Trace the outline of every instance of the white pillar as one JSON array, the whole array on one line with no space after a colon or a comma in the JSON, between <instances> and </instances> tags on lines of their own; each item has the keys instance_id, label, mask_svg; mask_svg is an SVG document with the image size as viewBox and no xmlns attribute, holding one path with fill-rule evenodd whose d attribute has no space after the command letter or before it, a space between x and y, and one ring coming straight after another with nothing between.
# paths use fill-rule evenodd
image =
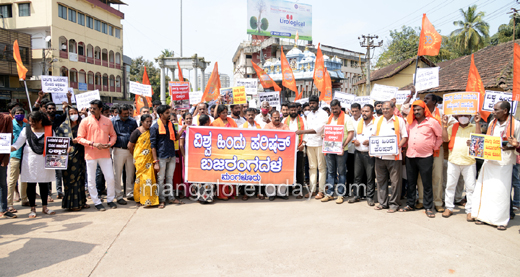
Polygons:
<instances>
[{"instance_id":1,"label":"white pillar","mask_svg":"<svg viewBox=\"0 0 520 277\"><path fill-rule=\"evenodd\" d=\"M204 90L206 86L205 73L205 68L201 68L202 79L202 83L201 81L203 88Z\"/></svg>"},{"instance_id":2,"label":"white pillar","mask_svg":"<svg viewBox=\"0 0 520 277\"><path fill-rule=\"evenodd\" d=\"M165 70L164 66L165 65L161 66L160 77L160 97L162 104L166 104L165 86Z\"/></svg>"},{"instance_id":3,"label":"white pillar","mask_svg":"<svg viewBox=\"0 0 520 277\"><path fill-rule=\"evenodd\" d=\"M198 91L199 90L198 87L198 77L197 79L198 75L197 77L198 70L197 67L194 67L194 72L195 86L194 91ZM204 90L204 88L200 89L203 90Z\"/></svg>"}]
</instances>

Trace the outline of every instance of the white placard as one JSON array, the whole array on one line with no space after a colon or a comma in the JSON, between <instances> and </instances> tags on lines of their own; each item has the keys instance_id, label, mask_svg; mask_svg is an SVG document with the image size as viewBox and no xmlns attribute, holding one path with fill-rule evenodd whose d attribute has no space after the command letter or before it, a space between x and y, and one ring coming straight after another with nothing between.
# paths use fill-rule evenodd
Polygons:
<instances>
[{"instance_id":1,"label":"white placard","mask_svg":"<svg viewBox=\"0 0 520 277\"><path fill-rule=\"evenodd\" d=\"M70 52L68 53L69 55L69 60L75 62L79 61L78 60L78 54Z\"/></svg>"},{"instance_id":2,"label":"white placard","mask_svg":"<svg viewBox=\"0 0 520 277\"><path fill-rule=\"evenodd\" d=\"M372 100L370 96L358 96L354 98L353 103L358 103L362 109L364 105L367 104L373 105L374 103L373 98Z\"/></svg>"},{"instance_id":3,"label":"white placard","mask_svg":"<svg viewBox=\"0 0 520 277\"><path fill-rule=\"evenodd\" d=\"M130 81L129 84L129 92L134 94L148 97L152 97L152 89L151 85L147 85L141 84L137 82Z\"/></svg>"},{"instance_id":4,"label":"white placard","mask_svg":"<svg viewBox=\"0 0 520 277\"><path fill-rule=\"evenodd\" d=\"M369 139L369 155L372 156L396 155L398 154L397 136L393 135L391 136L371 136Z\"/></svg>"},{"instance_id":5,"label":"white placard","mask_svg":"<svg viewBox=\"0 0 520 277\"><path fill-rule=\"evenodd\" d=\"M395 95L399 88L397 87L388 86L375 84L372 89L371 93L370 94L370 98L377 101L388 101L395 97Z\"/></svg>"},{"instance_id":6,"label":"white placard","mask_svg":"<svg viewBox=\"0 0 520 277\"><path fill-rule=\"evenodd\" d=\"M41 83L42 91L46 93L61 93L66 94L69 88L68 77L64 76L52 76L42 75L41 78Z\"/></svg>"},{"instance_id":7,"label":"white placard","mask_svg":"<svg viewBox=\"0 0 520 277\"><path fill-rule=\"evenodd\" d=\"M334 97L334 99L336 99L341 102L341 107L350 109L351 105L353 102L356 96L352 94L349 94L341 92L335 92Z\"/></svg>"},{"instance_id":8,"label":"white placard","mask_svg":"<svg viewBox=\"0 0 520 277\"><path fill-rule=\"evenodd\" d=\"M439 67L434 67L432 68L418 68L417 71L417 76L415 82L415 87L417 92L432 88L438 87L439 85Z\"/></svg>"},{"instance_id":9,"label":"white placard","mask_svg":"<svg viewBox=\"0 0 520 277\"><path fill-rule=\"evenodd\" d=\"M78 110L80 110L87 107L87 111L90 107L90 102L93 100L101 100L99 90L93 90L95 91L91 91L79 94L76 95L77 106Z\"/></svg>"},{"instance_id":10,"label":"white placard","mask_svg":"<svg viewBox=\"0 0 520 277\"><path fill-rule=\"evenodd\" d=\"M68 102L67 94L59 93L53 93L51 94L52 98L52 101L57 105L59 105L65 102L69 103ZM75 97L74 90L73 88L69 88L68 91L69 92L72 94L71 99L71 103L76 103Z\"/></svg>"},{"instance_id":11,"label":"white placard","mask_svg":"<svg viewBox=\"0 0 520 277\"><path fill-rule=\"evenodd\" d=\"M260 106L263 101L268 101L271 107L276 107L278 112L279 111L281 110L280 97L280 93L276 91L272 92L265 92L259 93Z\"/></svg>"},{"instance_id":12,"label":"white placard","mask_svg":"<svg viewBox=\"0 0 520 277\"><path fill-rule=\"evenodd\" d=\"M411 91L409 90L400 90L396 92L396 97L395 95L397 105L401 105L405 102L407 98L411 93ZM410 102L412 103L413 101L411 98Z\"/></svg>"},{"instance_id":13,"label":"white placard","mask_svg":"<svg viewBox=\"0 0 520 277\"><path fill-rule=\"evenodd\" d=\"M485 111L493 112L494 110L494 106L497 102L504 101L508 101L511 105L512 101L512 93L497 91L490 91L486 90L485 93L486 91L485 97L483 103L482 110ZM512 112L513 115L515 115L517 107L517 101L513 101Z\"/></svg>"},{"instance_id":14,"label":"white placard","mask_svg":"<svg viewBox=\"0 0 520 277\"><path fill-rule=\"evenodd\" d=\"M304 103L308 103L309 99L310 98L301 98L303 99L296 100L293 102L300 103L302 106Z\"/></svg>"},{"instance_id":15,"label":"white placard","mask_svg":"<svg viewBox=\"0 0 520 277\"><path fill-rule=\"evenodd\" d=\"M194 105L200 103L202 98L203 92L204 91L193 91L189 93L190 103L192 105Z\"/></svg>"},{"instance_id":16,"label":"white placard","mask_svg":"<svg viewBox=\"0 0 520 277\"><path fill-rule=\"evenodd\" d=\"M235 87L243 86L245 87L245 91L247 95L256 95L258 90L258 79L249 78L247 79L236 79L235 82Z\"/></svg>"},{"instance_id":17,"label":"white placard","mask_svg":"<svg viewBox=\"0 0 520 277\"><path fill-rule=\"evenodd\" d=\"M11 148L12 134L10 133L0 133L0 154L10 154L11 152Z\"/></svg>"}]
</instances>

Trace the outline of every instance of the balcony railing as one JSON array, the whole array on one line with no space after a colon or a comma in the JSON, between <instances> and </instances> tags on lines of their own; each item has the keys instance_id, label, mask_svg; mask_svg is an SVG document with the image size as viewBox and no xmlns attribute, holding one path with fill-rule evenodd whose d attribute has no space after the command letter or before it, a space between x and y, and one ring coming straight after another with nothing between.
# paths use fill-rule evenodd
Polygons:
<instances>
[{"instance_id":1,"label":"balcony railing","mask_svg":"<svg viewBox=\"0 0 520 277\"><path fill-rule=\"evenodd\" d=\"M108 89L108 85L103 85L103 91L110 91Z\"/></svg>"},{"instance_id":2,"label":"balcony railing","mask_svg":"<svg viewBox=\"0 0 520 277\"><path fill-rule=\"evenodd\" d=\"M110 86L110 92L115 92L115 86Z\"/></svg>"},{"instance_id":3,"label":"balcony railing","mask_svg":"<svg viewBox=\"0 0 520 277\"><path fill-rule=\"evenodd\" d=\"M115 66L114 62L109 62L109 67L111 68L115 68Z\"/></svg>"},{"instance_id":4,"label":"balcony railing","mask_svg":"<svg viewBox=\"0 0 520 277\"><path fill-rule=\"evenodd\" d=\"M88 84L88 90L94 90L95 89L95 85L93 84Z\"/></svg>"},{"instance_id":5,"label":"balcony railing","mask_svg":"<svg viewBox=\"0 0 520 277\"><path fill-rule=\"evenodd\" d=\"M95 89L101 91L102 89L102 85L97 85L96 83L95 88Z\"/></svg>"},{"instance_id":6,"label":"balcony railing","mask_svg":"<svg viewBox=\"0 0 520 277\"><path fill-rule=\"evenodd\" d=\"M102 62L102 66L107 67L108 67L108 61L103 60Z\"/></svg>"},{"instance_id":7,"label":"balcony railing","mask_svg":"<svg viewBox=\"0 0 520 277\"><path fill-rule=\"evenodd\" d=\"M101 60L99 59L95 59L95 65L101 65Z\"/></svg>"},{"instance_id":8,"label":"balcony railing","mask_svg":"<svg viewBox=\"0 0 520 277\"><path fill-rule=\"evenodd\" d=\"M86 61L86 57L81 55L79 55L78 58L79 62L85 62Z\"/></svg>"},{"instance_id":9,"label":"balcony railing","mask_svg":"<svg viewBox=\"0 0 520 277\"><path fill-rule=\"evenodd\" d=\"M116 69L121 69L121 65L119 64L114 65L116 66Z\"/></svg>"},{"instance_id":10,"label":"balcony railing","mask_svg":"<svg viewBox=\"0 0 520 277\"><path fill-rule=\"evenodd\" d=\"M116 92L121 92L121 87L116 87Z\"/></svg>"},{"instance_id":11,"label":"balcony railing","mask_svg":"<svg viewBox=\"0 0 520 277\"><path fill-rule=\"evenodd\" d=\"M92 57L87 57L87 63L94 64L94 58Z\"/></svg>"},{"instance_id":12,"label":"balcony railing","mask_svg":"<svg viewBox=\"0 0 520 277\"><path fill-rule=\"evenodd\" d=\"M66 51L60 51L60 58L63 58L68 59L68 52Z\"/></svg>"},{"instance_id":13,"label":"balcony railing","mask_svg":"<svg viewBox=\"0 0 520 277\"><path fill-rule=\"evenodd\" d=\"M78 88L78 82L74 82L70 81L70 84L69 84L71 88L79 89Z\"/></svg>"}]
</instances>

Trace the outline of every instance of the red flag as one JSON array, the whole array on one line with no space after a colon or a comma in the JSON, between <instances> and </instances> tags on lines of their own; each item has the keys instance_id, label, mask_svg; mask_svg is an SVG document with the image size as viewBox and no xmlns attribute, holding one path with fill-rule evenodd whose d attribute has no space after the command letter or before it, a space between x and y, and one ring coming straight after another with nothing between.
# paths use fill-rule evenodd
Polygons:
<instances>
[{"instance_id":1,"label":"red flag","mask_svg":"<svg viewBox=\"0 0 520 277\"><path fill-rule=\"evenodd\" d=\"M318 46L315 63L314 73L313 78L314 80L314 84L318 90L322 93L326 92L325 91L325 81L324 77L325 75L324 70L325 72L324 60L322 52L319 44Z\"/></svg>"},{"instance_id":2,"label":"red flag","mask_svg":"<svg viewBox=\"0 0 520 277\"><path fill-rule=\"evenodd\" d=\"M423 14L422 25L420 36L418 52L418 56L426 55L431 56L435 56L439 54L440 49L442 41L442 37L435 29L426 16L426 14Z\"/></svg>"},{"instance_id":3,"label":"red flag","mask_svg":"<svg viewBox=\"0 0 520 277\"><path fill-rule=\"evenodd\" d=\"M19 48L18 42L16 39L13 45L13 55L17 65L17 69L19 77L19 79L24 80L26 79L26 74L28 70L27 69L23 64L20 53Z\"/></svg>"},{"instance_id":4,"label":"red flag","mask_svg":"<svg viewBox=\"0 0 520 277\"><path fill-rule=\"evenodd\" d=\"M324 78L325 88L323 92L321 92L319 101L325 101L326 103L330 103L332 100L332 84L330 75L327 69L325 69L325 74Z\"/></svg>"},{"instance_id":5,"label":"red flag","mask_svg":"<svg viewBox=\"0 0 520 277\"><path fill-rule=\"evenodd\" d=\"M136 116L140 115L140 112L141 108L145 106L142 97L138 95L136 95L135 98L135 104L136 108L134 112L134 116ZM144 66L143 78L142 79L142 84L149 85L150 85L150 83L146 68L146 66ZM153 107L152 102L152 97L145 97L148 103L148 107ZM153 94L153 88L152 90L152 96Z\"/></svg>"},{"instance_id":6,"label":"red flag","mask_svg":"<svg viewBox=\"0 0 520 277\"><path fill-rule=\"evenodd\" d=\"M221 84L218 72L218 62L215 62L214 68L209 79L202 97L201 100L203 102L209 102L209 101L217 99L220 93Z\"/></svg>"},{"instance_id":7,"label":"red flag","mask_svg":"<svg viewBox=\"0 0 520 277\"><path fill-rule=\"evenodd\" d=\"M182 81L180 82L184 81L184 80L181 67L180 66L178 61L177 60L178 69L178 73L179 81Z\"/></svg>"},{"instance_id":8,"label":"red flag","mask_svg":"<svg viewBox=\"0 0 520 277\"><path fill-rule=\"evenodd\" d=\"M514 54L513 85L513 89L512 93L513 93L512 101L520 101L520 47L516 42L514 45Z\"/></svg>"},{"instance_id":9,"label":"red flag","mask_svg":"<svg viewBox=\"0 0 520 277\"><path fill-rule=\"evenodd\" d=\"M298 95L298 91L296 87L296 82L294 76L294 75L290 66L283 51L283 45L281 48L281 58L282 78L282 85L287 88L293 91Z\"/></svg>"},{"instance_id":10,"label":"red flag","mask_svg":"<svg viewBox=\"0 0 520 277\"><path fill-rule=\"evenodd\" d=\"M472 54L471 57L471 63L468 75L468 79L466 89L467 92L479 92L480 94L480 103L479 112L482 119L487 122L487 119L490 114L490 112L482 111L482 103L484 103L485 95L485 89L482 82L479 74L474 62L474 54Z\"/></svg>"},{"instance_id":11,"label":"red flag","mask_svg":"<svg viewBox=\"0 0 520 277\"><path fill-rule=\"evenodd\" d=\"M252 62L253 67L264 89L273 87L272 88L276 91L281 91L281 89L272 79L264 70L259 67L256 63Z\"/></svg>"}]
</instances>

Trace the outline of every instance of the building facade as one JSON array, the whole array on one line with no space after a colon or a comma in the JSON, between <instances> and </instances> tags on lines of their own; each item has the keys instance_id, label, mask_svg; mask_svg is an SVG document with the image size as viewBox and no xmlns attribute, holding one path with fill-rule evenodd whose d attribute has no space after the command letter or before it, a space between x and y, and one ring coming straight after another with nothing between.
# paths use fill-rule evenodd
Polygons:
<instances>
[{"instance_id":1,"label":"building facade","mask_svg":"<svg viewBox=\"0 0 520 277\"><path fill-rule=\"evenodd\" d=\"M220 73L219 75L221 83L221 87L224 88L233 86L235 84L231 84L231 82L230 78L228 74ZM206 83L203 83L202 75L198 75L197 78L198 89L204 91ZM204 81L207 82L207 79L208 81L210 77L212 72L210 72L204 74Z\"/></svg>"}]
</instances>

